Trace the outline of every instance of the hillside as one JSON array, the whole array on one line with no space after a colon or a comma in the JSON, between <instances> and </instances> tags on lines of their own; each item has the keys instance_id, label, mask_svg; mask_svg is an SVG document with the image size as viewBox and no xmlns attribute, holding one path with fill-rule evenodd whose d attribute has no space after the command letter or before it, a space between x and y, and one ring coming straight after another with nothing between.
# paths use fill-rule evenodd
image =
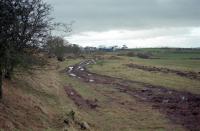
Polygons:
<instances>
[{"instance_id":1,"label":"hillside","mask_svg":"<svg viewBox=\"0 0 200 131\"><path fill-rule=\"evenodd\" d=\"M45 67L35 67L34 70L26 72L27 71L16 71L15 75L12 81L4 80L3 86L4 94L4 98L0 105L0 129L7 131L12 130L38 130L60 130L65 128L64 120L68 118L67 114L72 110L71 102L64 91L64 86L61 78L60 73L64 68L60 66L58 62L52 59L48 63Z\"/></svg>"}]
</instances>

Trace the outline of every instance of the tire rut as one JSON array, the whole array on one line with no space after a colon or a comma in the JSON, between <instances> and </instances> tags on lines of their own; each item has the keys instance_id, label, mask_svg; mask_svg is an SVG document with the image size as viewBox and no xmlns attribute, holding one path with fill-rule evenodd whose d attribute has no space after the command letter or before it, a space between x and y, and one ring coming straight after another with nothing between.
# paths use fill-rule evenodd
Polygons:
<instances>
[{"instance_id":1,"label":"tire rut","mask_svg":"<svg viewBox=\"0 0 200 131\"><path fill-rule=\"evenodd\" d=\"M200 80L200 72L187 71L183 71L171 69L166 68L162 67L158 67L148 66L141 65L130 63L132 64L126 64L127 67L135 69L138 69L151 72L161 72L166 74L171 73L172 73L181 77L183 77L196 80Z\"/></svg>"},{"instance_id":2,"label":"tire rut","mask_svg":"<svg viewBox=\"0 0 200 131\"><path fill-rule=\"evenodd\" d=\"M137 99L139 101L144 102L151 103L153 108L158 110L166 115L166 117L173 121L174 123L179 124L191 131L196 131L200 129L200 95L194 94L187 92L179 91L171 89L165 88L167 87L152 85L150 84L137 81L126 80L119 78L112 77L104 75L101 75L94 73L91 72L86 69L86 66L91 64L95 64L95 60L87 60L73 66L67 68L67 72L69 76L74 77L88 83L103 84L108 84L116 87L119 91L130 95ZM130 84L136 84L141 86L144 88L135 88Z\"/></svg>"}]
</instances>

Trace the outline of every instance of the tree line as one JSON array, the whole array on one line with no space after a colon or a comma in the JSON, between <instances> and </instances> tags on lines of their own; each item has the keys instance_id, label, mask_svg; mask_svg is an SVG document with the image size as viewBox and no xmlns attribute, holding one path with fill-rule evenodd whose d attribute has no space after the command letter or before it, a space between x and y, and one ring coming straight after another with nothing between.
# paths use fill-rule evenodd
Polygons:
<instances>
[{"instance_id":1,"label":"tree line","mask_svg":"<svg viewBox=\"0 0 200 131\"><path fill-rule=\"evenodd\" d=\"M78 45L74 44L71 44L67 41L61 37L57 36L50 36L47 40L46 44L44 46L44 51L45 49L48 53L49 57L54 57L55 55L59 61L63 61L64 59L65 54L71 54L80 55L81 53L81 49Z\"/></svg>"},{"instance_id":2,"label":"tree line","mask_svg":"<svg viewBox=\"0 0 200 131\"><path fill-rule=\"evenodd\" d=\"M50 35L52 30L58 27L62 27L63 31L68 32L72 30L65 25L66 24L54 23L52 22L52 18L50 17L51 7L50 5L42 0L0 0L0 99L2 99L3 95L2 87L3 79L11 79L13 72L15 68L24 64L26 56L31 56L39 50L43 49L48 50L49 54L53 53L59 58L63 57L63 53L68 51L69 52L73 50L74 54L79 52L78 46L67 43L63 38L59 37L54 37Z\"/></svg>"}]
</instances>

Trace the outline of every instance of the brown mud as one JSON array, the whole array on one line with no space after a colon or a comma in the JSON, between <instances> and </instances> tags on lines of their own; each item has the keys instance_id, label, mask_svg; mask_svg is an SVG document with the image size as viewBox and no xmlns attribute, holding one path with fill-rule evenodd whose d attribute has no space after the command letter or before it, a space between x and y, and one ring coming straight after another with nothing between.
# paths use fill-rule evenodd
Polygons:
<instances>
[{"instance_id":1,"label":"brown mud","mask_svg":"<svg viewBox=\"0 0 200 131\"><path fill-rule=\"evenodd\" d=\"M148 66L141 65L130 63L132 64L128 64L125 66L129 66L128 67L142 70L152 72L157 72L168 73L172 73L177 75L183 77L187 78L192 79L200 80L200 72L187 71L183 71L171 69L166 68L162 67L158 67Z\"/></svg>"},{"instance_id":2,"label":"brown mud","mask_svg":"<svg viewBox=\"0 0 200 131\"><path fill-rule=\"evenodd\" d=\"M97 100L89 100L85 99L76 91L71 87L69 86L65 86L64 88L66 93L71 100L73 100L76 105L81 108L86 109L96 109L98 107L97 102Z\"/></svg>"},{"instance_id":3,"label":"brown mud","mask_svg":"<svg viewBox=\"0 0 200 131\"><path fill-rule=\"evenodd\" d=\"M92 64L96 64L94 60L88 60L86 61L85 61L68 68L67 73L72 77L74 77L81 80L85 82L99 84L109 84L114 86L121 92L123 92L132 96L138 100L138 101L150 103L151 104L153 109L156 109L165 114L167 118L168 118L175 123L181 125L189 130L193 131L197 131L200 130L200 95L194 94L188 92L178 91L159 86L153 85L146 83L135 81L126 80L119 78L96 74L88 71L85 66ZM137 84L143 87L141 88L135 88L132 86L129 86L135 84ZM82 99L78 94L77 96L79 97L75 98L73 97L75 96L71 96L74 101L79 101L75 99ZM85 103L86 105L86 102L81 102L81 103ZM76 104L80 105L80 103Z\"/></svg>"}]
</instances>

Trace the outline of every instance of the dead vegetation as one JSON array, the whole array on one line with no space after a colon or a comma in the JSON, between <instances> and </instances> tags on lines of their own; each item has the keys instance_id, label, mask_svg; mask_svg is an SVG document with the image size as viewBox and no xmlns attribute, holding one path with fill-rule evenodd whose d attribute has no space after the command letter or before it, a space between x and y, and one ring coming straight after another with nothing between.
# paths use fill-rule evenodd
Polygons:
<instances>
[{"instance_id":1,"label":"dead vegetation","mask_svg":"<svg viewBox=\"0 0 200 131\"><path fill-rule=\"evenodd\" d=\"M39 130L43 129L48 128L50 121L50 119L48 119L52 116L49 114L47 109L39 99L37 99L33 96L28 95L18 88L17 87L18 85L14 83L16 82L11 83L5 80L4 85L5 89L4 90L5 99L0 103L0 129L3 129L7 131L10 131L18 129L23 130L27 130L31 129L35 130Z\"/></svg>"},{"instance_id":2,"label":"dead vegetation","mask_svg":"<svg viewBox=\"0 0 200 131\"><path fill-rule=\"evenodd\" d=\"M17 130L24 131L31 130L35 131L52 130L52 131L63 130L66 128L66 124L63 122L67 116L63 115L68 112L72 107L69 106L65 107L65 105L70 105L64 89L60 79L59 72L60 67L55 59L50 59L49 64L42 67L36 67L28 72L20 70L16 73L14 78L10 81L4 79L4 86L3 84L4 92L4 99L0 103L0 130L11 131ZM73 127L72 125L70 129L77 130L81 130L80 125ZM83 120L78 123L83 124L82 123Z\"/></svg>"}]
</instances>

